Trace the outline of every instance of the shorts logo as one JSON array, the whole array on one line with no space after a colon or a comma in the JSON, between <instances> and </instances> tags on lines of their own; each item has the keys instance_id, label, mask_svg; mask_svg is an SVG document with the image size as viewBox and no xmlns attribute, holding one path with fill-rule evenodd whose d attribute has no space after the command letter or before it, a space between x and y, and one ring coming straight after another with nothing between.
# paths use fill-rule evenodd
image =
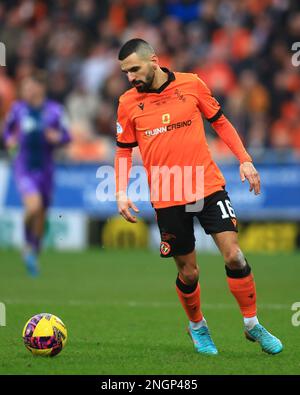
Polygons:
<instances>
[{"instance_id":1,"label":"shorts logo","mask_svg":"<svg viewBox=\"0 0 300 395\"><path fill-rule=\"evenodd\" d=\"M160 245L160 250L161 254L165 256L169 254L171 250L171 247L169 243L162 241Z\"/></svg>"},{"instance_id":2,"label":"shorts logo","mask_svg":"<svg viewBox=\"0 0 300 395\"><path fill-rule=\"evenodd\" d=\"M234 226L236 227L237 225L237 220L235 218L231 218L231 220Z\"/></svg>"}]
</instances>

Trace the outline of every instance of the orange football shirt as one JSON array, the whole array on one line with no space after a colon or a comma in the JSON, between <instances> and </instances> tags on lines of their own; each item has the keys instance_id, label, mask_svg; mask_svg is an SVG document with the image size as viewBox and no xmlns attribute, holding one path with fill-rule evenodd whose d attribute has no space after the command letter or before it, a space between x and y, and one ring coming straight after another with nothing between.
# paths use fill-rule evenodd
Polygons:
<instances>
[{"instance_id":1,"label":"orange football shirt","mask_svg":"<svg viewBox=\"0 0 300 395\"><path fill-rule=\"evenodd\" d=\"M190 169L186 174L191 175L192 193L196 192L196 184L199 174L196 169L202 166L204 177L204 188L202 198L222 189L225 184L225 180L219 168L213 160L206 140L203 122L201 114L209 121L217 124L219 119L228 121L224 116L218 102L212 95L205 83L195 74L174 72L162 68L168 75L168 81L159 89L141 93L133 88L124 93L119 100L117 128L117 151L123 148L139 147L144 166L147 172L150 191L154 190L155 200L151 192L151 200L154 207L159 208L185 204L194 201L187 199L184 190L184 179L181 183L171 172L169 180L170 195L166 197L163 193L164 188L162 184L168 176L168 172L157 175L156 170L153 174L153 167L173 169L184 175L186 167ZM234 147L230 147L241 161L251 160L234 129L235 135L233 140L229 134L228 144L234 141ZM120 175L116 174L117 181ZM159 187L159 192L155 191Z\"/></svg>"}]
</instances>

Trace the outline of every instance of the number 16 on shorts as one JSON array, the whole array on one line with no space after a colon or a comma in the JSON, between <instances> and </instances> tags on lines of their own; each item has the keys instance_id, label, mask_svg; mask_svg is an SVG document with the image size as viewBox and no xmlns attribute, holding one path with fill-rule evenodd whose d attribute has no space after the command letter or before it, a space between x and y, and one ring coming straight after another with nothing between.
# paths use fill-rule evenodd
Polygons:
<instances>
[{"instance_id":1,"label":"number 16 on shorts","mask_svg":"<svg viewBox=\"0 0 300 395\"><path fill-rule=\"evenodd\" d=\"M235 212L232 206L231 207L231 203L227 198L225 201L225 206L223 202L224 201L219 200L217 203L218 207L219 206L222 213L222 219L226 219L231 217L232 218L236 218Z\"/></svg>"}]
</instances>

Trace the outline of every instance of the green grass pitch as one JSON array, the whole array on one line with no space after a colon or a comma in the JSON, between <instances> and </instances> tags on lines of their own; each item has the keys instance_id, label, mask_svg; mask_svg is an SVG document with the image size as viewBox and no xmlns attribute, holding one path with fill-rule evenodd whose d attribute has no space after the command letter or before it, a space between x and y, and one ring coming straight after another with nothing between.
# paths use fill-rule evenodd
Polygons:
<instances>
[{"instance_id":1,"label":"green grass pitch","mask_svg":"<svg viewBox=\"0 0 300 395\"><path fill-rule=\"evenodd\" d=\"M196 353L186 331L187 320L177 298L175 287L176 270L172 259L161 259L156 253L144 251L116 251L94 250L77 253L44 252L41 257L42 274L40 278L32 279L27 276L20 260L18 252L1 250L0 255L0 301L6 305L6 327L0 327L0 374L135 374L198 374L300 374L300 328L292 325L292 303L300 301L300 254L258 255L246 255L255 275L258 295L259 317L262 324L282 340L285 348L281 354L270 356L261 351L259 345L245 340L241 317L235 301L227 288L222 257L211 255L198 255L202 295L202 307L214 340L219 350L219 356L202 356ZM33 357L23 344L21 335L24 324L31 316L41 312L53 313L63 320L68 330L68 342L65 349L55 358Z\"/></svg>"}]
</instances>

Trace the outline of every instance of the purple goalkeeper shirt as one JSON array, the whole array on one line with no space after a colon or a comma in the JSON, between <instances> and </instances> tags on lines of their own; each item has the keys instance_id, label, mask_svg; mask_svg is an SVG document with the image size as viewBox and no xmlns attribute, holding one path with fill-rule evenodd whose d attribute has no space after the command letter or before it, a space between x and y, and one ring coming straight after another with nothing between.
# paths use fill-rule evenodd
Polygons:
<instances>
[{"instance_id":1,"label":"purple goalkeeper shirt","mask_svg":"<svg viewBox=\"0 0 300 395\"><path fill-rule=\"evenodd\" d=\"M24 175L28 176L33 175L43 175L51 181L54 166L53 159L53 152L56 147L64 144L70 142L70 136L66 124L66 119L63 108L60 104L46 99L39 108L32 107L27 103L23 101L16 101L7 117L4 128L4 141L6 142L12 134L17 137L18 145L14 158L14 168L16 176L22 177ZM59 131L61 135L59 143L54 145L46 141L45 132L49 127Z\"/></svg>"}]
</instances>

